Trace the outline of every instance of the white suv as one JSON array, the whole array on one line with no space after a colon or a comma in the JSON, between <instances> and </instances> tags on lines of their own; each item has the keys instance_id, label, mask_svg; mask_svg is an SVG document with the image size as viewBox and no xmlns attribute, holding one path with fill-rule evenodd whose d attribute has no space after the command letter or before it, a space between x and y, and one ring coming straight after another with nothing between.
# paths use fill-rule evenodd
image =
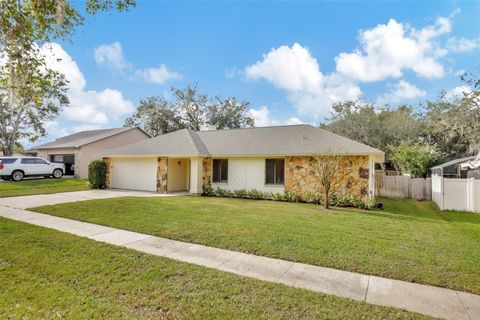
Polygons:
<instances>
[{"instance_id":1,"label":"white suv","mask_svg":"<svg viewBox=\"0 0 480 320\"><path fill-rule=\"evenodd\" d=\"M33 176L41 176L48 177L52 176L57 179L61 178L65 170L65 165L61 163L52 163L42 158L36 157L23 157L0 157L0 179L6 180L21 181L24 177Z\"/></svg>"}]
</instances>

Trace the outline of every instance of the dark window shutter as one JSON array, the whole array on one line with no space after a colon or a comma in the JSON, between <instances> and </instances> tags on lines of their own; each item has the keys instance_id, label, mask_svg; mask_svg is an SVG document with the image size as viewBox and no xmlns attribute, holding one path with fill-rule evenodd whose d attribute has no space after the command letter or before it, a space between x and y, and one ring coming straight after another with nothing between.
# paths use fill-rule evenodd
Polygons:
<instances>
[{"instance_id":1,"label":"dark window shutter","mask_svg":"<svg viewBox=\"0 0 480 320\"><path fill-rule=\"evenodd\" d=\"M274 184L275 182L275 160L273 159L266 159L266 184Z\"/></svg>"}]
</instances>

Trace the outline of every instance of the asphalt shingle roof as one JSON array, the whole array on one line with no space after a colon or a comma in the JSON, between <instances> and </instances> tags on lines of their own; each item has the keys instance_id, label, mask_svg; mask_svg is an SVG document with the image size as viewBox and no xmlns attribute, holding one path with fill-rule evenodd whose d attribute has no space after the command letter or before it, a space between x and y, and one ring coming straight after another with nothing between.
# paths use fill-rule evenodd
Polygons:
<instances>
[{"instance_id":1,"label":"asphalt shingle roof","mask_svg":"<svg viewBox=\"0 0 480 320\"><path fill-rule=\"evenodd\" d=\"M212 156L217 157L250 156L300 155L323 154L362 155L374 155L383 156L383 152L379 150L319 128L308 125L293 125L289 126L282 126L202 131L196 131L184 129L109 151L104 156L131 156L150 155L173 156Z\"/></svg>"},{"instance_id":2,"label":"asphalt shingle roof","mask_svg":"<svg viewBox=\"0 0 480 320\"><path fill-rule=\"evenodd\" d=\"M50 149L67 148L77 148L90 143L107 138L114 135L128 131L134 129L126 127L124 128L120 128L106 129L96 130L82 131L74 134L59 138L51 142L32 147L30 150Z\"/></svg>"},{"instance_id":3,"label":"asphalt shingle roof","mask_svg":"<svg viewBox=\"0 0 480 320\"><path fill-rule=\"evenodd\" d=\"M467 157L456 159L451 160L442 164L437 165L431 168L432 169L444 168L447 167L465 162L472 160L474 160L476 156L469 156Z\"/></svg>"}]
</instances>

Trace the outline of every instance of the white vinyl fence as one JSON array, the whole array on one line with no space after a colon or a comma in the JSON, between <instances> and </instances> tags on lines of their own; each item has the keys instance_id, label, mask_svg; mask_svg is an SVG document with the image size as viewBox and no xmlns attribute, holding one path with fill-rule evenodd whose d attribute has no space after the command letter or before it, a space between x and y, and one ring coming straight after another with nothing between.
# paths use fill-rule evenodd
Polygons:
<instances>
[{"instance_id":1,"label":"white vinyl fence","mask_svg":"<svg viewBox=\"0 0 480 320\"><path fill-rule=\"evenodd\" d=\"M480 181L472 178L464 179L458 179L444 178L440 175L434 173L431 180L432 184L432 199L441 210L454 210L476 212L480 212Z\"/></svg>"}]
</instances>

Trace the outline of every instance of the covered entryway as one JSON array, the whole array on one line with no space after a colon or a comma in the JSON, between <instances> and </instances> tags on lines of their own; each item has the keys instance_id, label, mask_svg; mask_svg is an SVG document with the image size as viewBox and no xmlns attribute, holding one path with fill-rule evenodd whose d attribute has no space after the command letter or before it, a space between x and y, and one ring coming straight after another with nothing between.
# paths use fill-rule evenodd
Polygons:
<instances>
[{"instance_id":1,"label":"covered entryway","mask_svg":"<svg viewBox=\"0 0 480 320\"><path fill-rule=\"evenodd\" d=\"M190 166L188 158L168 158L167 179L167 192L171 192L188 191L189 189L189 168Z\"/></svg>"},{"instance_id":2,"label":"covered entryway","mask_svg":"<svg viewBox=\"0 0 480 320\"><path fill-rule=\"evenodd\" d=\"M157 191L157 158L111 158L111 187L114 188L147 191Z\"/></svg>"}]
</instances>

